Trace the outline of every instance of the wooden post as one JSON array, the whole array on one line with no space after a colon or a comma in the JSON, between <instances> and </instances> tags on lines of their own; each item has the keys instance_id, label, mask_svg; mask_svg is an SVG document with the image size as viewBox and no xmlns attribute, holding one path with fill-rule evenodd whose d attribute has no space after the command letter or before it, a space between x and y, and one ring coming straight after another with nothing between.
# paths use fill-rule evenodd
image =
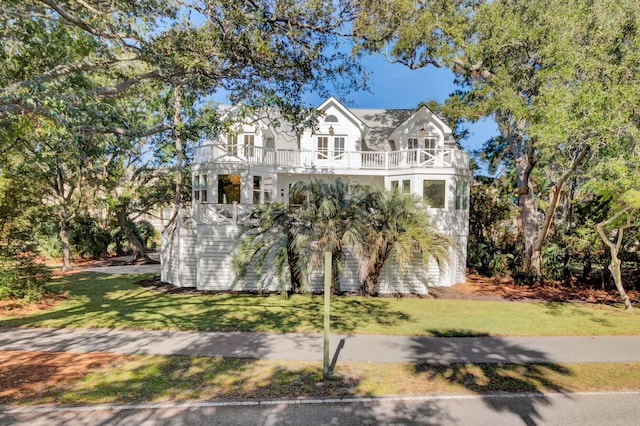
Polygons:
<instances>
[{"instance_id":1,"label":"wooden post","mask_svg":"<svg viewBox=\"0 0 640 426\"><path fill-rule=\"evenodd\" d=\"M323 376L324 380L328 379L330 375L329 362L329 339L330 317L330 301L331 289L332 267L332 252L325 252L325 269L324 292L324 346L323 369Z\"/></svg>"}]
</instances>

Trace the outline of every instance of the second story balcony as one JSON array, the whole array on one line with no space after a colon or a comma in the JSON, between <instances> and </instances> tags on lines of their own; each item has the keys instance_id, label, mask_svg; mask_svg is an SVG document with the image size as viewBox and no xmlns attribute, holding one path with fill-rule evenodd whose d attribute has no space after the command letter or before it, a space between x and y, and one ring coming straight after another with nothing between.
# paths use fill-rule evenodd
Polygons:
<instances>
[{"instance_id":1,"label":"second story balcony","mask_svg":"<svg viewBox=\"0 0 640 426\"><path fill-rule=\"evenodd\" d=\"M387 170L421 168L469 168L469 154L459 149L447 148L412 149L395 151L346 151L324 150L280 150L249 145L208 144L196 147L194 161L199 164L214 163L241 163L251 165L271 166L280 171L307 169Z\"/></svg>"}]
</instances>

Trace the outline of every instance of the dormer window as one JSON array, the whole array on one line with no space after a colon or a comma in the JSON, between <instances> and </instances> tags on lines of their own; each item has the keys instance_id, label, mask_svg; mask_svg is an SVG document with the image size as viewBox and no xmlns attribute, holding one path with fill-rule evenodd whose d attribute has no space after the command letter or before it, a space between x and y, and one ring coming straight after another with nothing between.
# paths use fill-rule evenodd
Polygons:
<instances>
[{"instance_id":1,"label":"dormer window","mask_svg":"<svg viewBox=\"0 0 640 426\"><path fill-rule=\"evenodd\" d=\"M425 138L425 149L428 154L432 156L435 155L436 151L436 145L437 141L436 138L428 137L429 138Z\"/></svg>"},{"instance_id":2,"label":"dormer window","mask_svg":"<svg viewBox=\"0 0 640 426\"><path fill-rule=\"evenodd\" d=\"M248 157L252 157L254 156L255 136L254 134L244 134L243 140L244 142L245 151L245 155Z\"/></svg>"}]
</instances>

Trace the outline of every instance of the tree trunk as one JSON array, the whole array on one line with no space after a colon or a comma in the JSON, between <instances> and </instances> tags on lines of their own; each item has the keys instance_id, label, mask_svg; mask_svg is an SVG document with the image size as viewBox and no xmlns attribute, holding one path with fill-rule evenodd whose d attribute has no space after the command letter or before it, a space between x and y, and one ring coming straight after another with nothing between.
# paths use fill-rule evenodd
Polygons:
<instances>
[{"instance_id":1,"label":"tree trunk","mask_svg":"<svg viewBox=\"0 0 640 426\"><path fill-rule=\"evenodd\" d=\"M619 258L619 251L623 241L624 231L627 228L632 226L629 217L629 209L625 208L606 221L599 223L595 225L597 231L603 242L609 247L610 251L611 261L609 265L609 270L611 273L616 287L627 311L632 311L632 306L627 294L623 286L621 274L621 262ZM604 227L613 223L626 213L627 217L627 221L626 225L617 226L617 232L616 241L612 242L606 234L604 230Z\"/></svg>"},{"instance_id":2,"label":"tree trunk","mask_svg":"<svg viewBox=\"0 0 640 426\"><path fill-rule=\"evenodd\" d=\"M386 261L390 254L391 250L389 244L386 244L385 250L379 250L377 257L374 261L373 265L369 266L369 267L363 279L361 286L361 293L366 296L372 296L378 284L380 275Z\"/></svg>"},{"instance_id":3,"label":"tree trunk","mask_svg":"<svg viewBox=\"0 0 640 426\"><path fill-rule=\"evenodd\" d=\"M333 260L332 265L332 284L331 286L332 290L332 294L338 295L341 293L340 280L340 271L342 259L342 250L340 249L335 252L332 257Z\"/></svg>"},{"instance_id":4,"label":"tree trunk","mask_svg":"<svg viewBox=\"0 0 640 426\"><path fill-rule=\"evenodd\" d=\"M178 214L182 199L183 181L183 145L180 133L180 127L182 123L181 116L181 87L178 85L174 85L174 101L173 132L175 141L176 157L176 179L174 203L172 216L167 225L167 227L171 226L176 219Z\"/></svg>"},{"instance_id":5,"label":"tree trunk","mask_svg":"<svg viewBox=\"0 0 640 426\"><path fill-rule=\"evenodd\" d=\"M523 240L525 252L525 270L533 274L536 279L541 276L540 258L533 258L538 227L535 201L530 190L530 175L535 166L535 152L533 146L533 141L524 138L523 131L525 125L524 121L511 122L509 114L497 113L496 117L502 136L507 142L514 159L518 192L518 203L520 211L521 233Z\"/></svg>"},{"instance_id":6,"label":"tree trunk","mask_svg":"<svg viewBox=\"0 0 640 426\"><path fill-rule=\"evenodd\" d=\"M143 244L132 229L131 227L131 223L128 219L125 208L119 205L116 209L116 216L119 224L129 243L130 248L133 261L150 261L150 258L146 255Z\"/></svg>"},{"instance_id":7,"label":"tree trunk","mask_svg":"<svg viewBox=\"0 0 640 426\"><path fill-rule=\"evenodd\" d=\"M632 311L632 306L630 300L624 288L622 283L621 270L621 261L619 260L617 251L611 250L611 262L609 266L610 271L614 280L614 283L617 289L625 307L626 311Z\"/></svg>"},{"instance_id":8,"label":"tree trunk","mask_svg":"<svg viewBox=\"0 0 640 426\"><path fill-rule=\"evenodd\" d=\"M535 255L534 247L536 242L538 222L537 221L537 213L535 205L535 201L529 191L519 194L519 203L521 218L521 225L523 240L525 248L525 271L529 272L537 279L541 277L541 261L540 257Z\"/></svg>"},{"instance_id":9,"label":"tree trunk","mask_svg":"<svg viewBox=\"0 0 640 426\"><path fill-rule=\"evenodd\" d=\"M558 181L550 190L549 201L549 205L545 213L545 220L542 226L539 230L535 239L532 249L530 269L541 278L541 250L543 246L554 218L557 206L560 196L565 184L569 178L583 162L589 151L589 147L585 147L581 152L577 153L569 169L562 175Z\"/></svg>"},{"instance_id":10,"label":"tree trunk","mask_svg":"<svg viewBox=\"0 0 640 426\"><path fill-rule=\"evenodd\" d=\"M62 271L67 271L71 269L70 255L69 230L69 219L65 217L61 217L59 225L59 237L61 242L62 254L63 265L62 266Z\"/></svg>"},{"instance_id":11,"label":"tree trunk","mask_svg":"<svg viewBox=\"0 0 640 426\"><path fill-rule=\"evenodd\" d=\"M292 245L288 243L287 246L287 254L289 270L291 282L291 290L296 293L302 293L303 289L301 273L299 266L299 260L298 253ZM289 234L288 236L288 240L290 243L293 239L293 235Z\"/></svg>"}]
</instances>

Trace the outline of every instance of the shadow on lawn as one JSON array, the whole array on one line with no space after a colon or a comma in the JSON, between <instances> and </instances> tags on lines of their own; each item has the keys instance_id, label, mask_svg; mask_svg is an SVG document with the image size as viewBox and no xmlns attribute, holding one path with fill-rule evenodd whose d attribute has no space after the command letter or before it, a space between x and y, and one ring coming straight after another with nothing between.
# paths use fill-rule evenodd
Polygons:
<instances>
[{"instance_id":1,"label":"shadow on lawn","mask_svg":"<svg viewBox=\"0 0 640 426\"><path fill-rule=\"evenodd\" d=\"M0 326L104 327L109 328L134 328L190 330L243 331L321 331L323 326L322 298L296 294L287 300L275 295L231 294L164 294L145 289L133 283L147 276L141 275L118 276L95 273L82 273L55 279L54 285L66 289L72 298L55 308L25 317L0 319ZM392 309L390 301L385 299L374 299L338 298L332 301L332 330L338 332L350 332L370 323L386 326L400 325L411 320L409 315Z\"/></svg>"},{"instance_id":2,"label":"shadow on lawn","mask_svg":"<svg viewBox=\"0 0 640 426\"><path fill-rule=\"evenodd\" d=\"M434 424L453 423L454 419L434 401L407 402L397 401L390 406L383 401L319 404L263 404L259 406L246 405L252 401L286 400L328 398L346 398L368 396L357 392L358 380L345 377L323 382L321 366L258 366L259 360L182 357L177 356L166 358L142 356L131 362L127 373L109 377L110 371L97 373L72 387L62 382L57 388L45 391L48 398L55 400L57 404L75 404L83 402L119 404L167 402L175 407L168 410L164 407L136 409L130 406L126 409L96 410L75 410L52 413L0 413L0 424L46 424L152 424L163 425L186 424L256 424L300 424L305 421L311 424ZM212 400L223 401L243 401L244 407L217 407L205 406ZM187 407L180 407L181 401L203 401Z\"/></svg>"},{"instance_id":3,"label":"shadow on lawn","mask_svg":"<svg viewBox=\"0 0 640 426\"><path fill-rule=\"evenodd\" d=\"M527 394L524 398L498 398L494 396L483 398L484 403L493 410L499 412L510 412L519 416L526 425L534 425L543 420L537 408L538 406L551 404L551 400L544 395L549 392L560 393L569 392L560 384L555 382L551 377L559 375L572 375L571 371L564 366L554 363L542 352L523 347L514 343L507 338L494 337L462 330L438 331L432 330L433 335L456 336L443 339L426 339L418 336L413 339L412 350L416 358L422 360L414 365L414 373L421 376L426 380L440 378L452 383L464 386L468 390L481 395L507 392Z\"/></svg>"}]
</instances>

